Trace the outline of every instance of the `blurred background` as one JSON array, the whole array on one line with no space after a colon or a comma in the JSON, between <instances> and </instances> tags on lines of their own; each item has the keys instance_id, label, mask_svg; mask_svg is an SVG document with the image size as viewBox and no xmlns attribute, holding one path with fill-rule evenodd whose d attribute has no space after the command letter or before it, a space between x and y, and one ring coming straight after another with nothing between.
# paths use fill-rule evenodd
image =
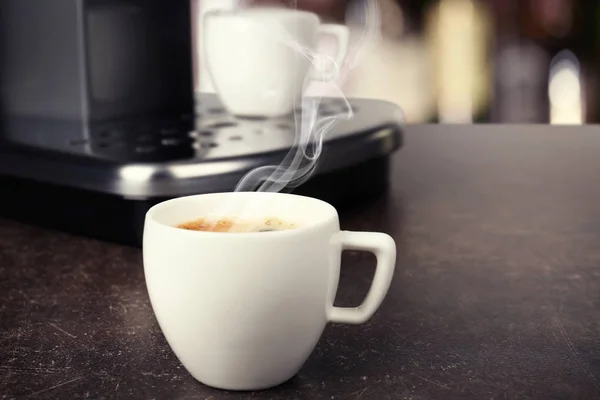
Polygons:
<instances>
[{"instance_id":1,"label":"blurred background","mask_svg":"<svg viewBox=\"0 0 600 400\"><path fill-rule=\"evenodd\" d=\"M346 96L385 99L403 107L408 123L529 123L576 124L600 122L600 2L596 0L376 0L380 11L381 34L365 48L359 62L343 88ZM346 22L359 38L365 23L365 0L253 0L260 3L282 2L317 12L326 20Z\"/></svg>"}]
</instances>

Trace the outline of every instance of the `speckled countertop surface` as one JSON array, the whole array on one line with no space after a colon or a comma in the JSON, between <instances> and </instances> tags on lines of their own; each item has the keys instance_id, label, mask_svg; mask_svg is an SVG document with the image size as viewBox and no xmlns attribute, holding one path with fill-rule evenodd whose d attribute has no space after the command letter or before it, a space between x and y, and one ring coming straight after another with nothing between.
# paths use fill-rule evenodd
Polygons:
<instances>
[{"instance_id":1,"label":"speckled countertop surface","mask_svg":"<svg viewBox=\"0 0 600 400\"><path fill-rule=\"evenodd\" d=\"M600 128L498 127L422 127L408 128L405 148L394 157L392 185L387 197L361 209L342 213L343 229L384 231L394 236L399 248L397 271L388 296L377 315L364 326L330 325L315 352L298 376L282 386L262 393L228 393L206 388L192 379L170 351L155 321L145 289L140 251L0 219L0 399L375 399L600 399ZM373 270L373 258L367 254L353 253L345 255L338 305L356 305L366 293Z\"/></svg>"}]
</instances>

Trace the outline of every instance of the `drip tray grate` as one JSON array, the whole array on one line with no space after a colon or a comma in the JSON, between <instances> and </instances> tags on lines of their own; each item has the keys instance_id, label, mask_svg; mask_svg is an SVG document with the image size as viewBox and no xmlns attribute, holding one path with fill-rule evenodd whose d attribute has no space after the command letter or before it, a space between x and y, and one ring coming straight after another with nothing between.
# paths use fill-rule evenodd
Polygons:
<instances>
[{"instance_id":1,"label":"drip tray grate","mask_svg":"<svg viewBox=\"0 0 600 400\"><path fill-rule=\"evenodd\" d=\"M237 118L227 113L215 95L203 94L198 96L196 111L198 118L195 132L190 133L191 138L195 141L194 146L199 152L199 156L206 160L230 157L245 157L293 148L301 127L302 110L298 107L293 114L279 118ZM349 100L349 104L342 99L326 98L321 100L315 123L318 128L324 122L335 121L320 139L325 143L345 138L387 125L398 126L403 120L402 112L396 107L384 102L357 99ZM316 132L310 132L312 142L317 139Z\"/></svg>"},{"instance_id":2,"label":"drip tray grate","mask_svg":"<svg viewBox=\"0 0 600 400\"><path fill-rule=\"evenodd\" d=\"M51 123L47 121L25 121L4 132L4 139L27 146L23 147L0 147L0 175L11 176L133 198L146 198L164 196L177 196L202 192L231 190L250 169L265 165L278 165L298 142L299 111L286 117L270 119L237 118L226 113L215 94L198 95L196 110L197 117L183 116L166 121L149 118L124 121L111 121L85 127L80 124ZM404 117L398 107L385 101L358 99L350 99L350 109L343 99L322 99L318 113L317 126L323 126L332 115L353 113L352 118L337 120L323 137L323 154L318 164L317 173L336 171L382 156L387 156L402 146L401 126ZM302 144L308 146L314 145L309 141Z\"/></svg>"}]
</instances>

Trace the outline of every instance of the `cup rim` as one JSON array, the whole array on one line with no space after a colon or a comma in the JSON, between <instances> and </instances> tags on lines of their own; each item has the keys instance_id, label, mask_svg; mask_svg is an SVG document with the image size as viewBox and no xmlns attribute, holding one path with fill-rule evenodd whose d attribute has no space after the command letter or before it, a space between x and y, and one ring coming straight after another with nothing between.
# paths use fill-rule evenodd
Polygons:
<instances>
[{"instance_id":1,"label":"cup rim","mask_svg":"<svg viewBox=\"0 0 600 400\"><path fill-rule=\"evenodd\" d=\"M203 14L203 18L206 19L218 17L245 17L249 14L255 11L267 10L276 11L274 10L281 11L288 15L302 16L314 18L321 23L321 19L319 15L313 12L305 10L293 9L282 7L263 5L261 6L254 6L247 8L225 9L216 9L207 11Z\"/></svg>"},{"instance_id":2,"label":"cup rim","mask_svg":"<svg viewBox=\"0 0 600 400\"><path fill-rule=\"evenodd\" d=\"M197 231L179 228L175 226L160 222L156 220L156 214L163 208L178 202L188 201L213 196L234 196L237 194L248 196L283 197L302 199L318 204L323 207L327 208L331 213L331 217L320 220L316 222L294 228L268 232L269 238L293 235L313 230L317 230L331 222L331 218L339 218L336 208L330 204L322 200L307 196L293 194L274 192L219 192L215 193L210 193L178 197L161 202L153 206L146 212L144 226L144 231L149 223L161 229L167 230L179 235L193 235L197 237L239 238L241 237L248 238L255 237L265 239L264 232L223 232Z\"/></svg>"}]
</instances>

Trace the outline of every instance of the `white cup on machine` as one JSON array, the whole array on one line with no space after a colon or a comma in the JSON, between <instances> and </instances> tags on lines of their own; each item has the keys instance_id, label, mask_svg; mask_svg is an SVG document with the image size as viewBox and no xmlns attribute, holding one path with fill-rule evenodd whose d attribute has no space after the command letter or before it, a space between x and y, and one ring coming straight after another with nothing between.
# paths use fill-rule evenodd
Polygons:
<instances>
[{"instance_id":1,"label":"white cup on machine","mask_svg":"<svg viewBox=\"0 0 600 400\"><path fill-rule=\"evenodd\" d=\"M311 12L272 7L262 7L233 10L224 10L209 11L204 15L202 36L204 64L223 106L232 114L241 117L278 117L290 114L299 103L310 80L325 82L336 80L339 67L343 64L348 51L349 31L346 26L335 24L321 24L319 16ZM337 44L334 57L317 53L319 40L325 36L332 36Z\"/></svg>"}]
</instances>

